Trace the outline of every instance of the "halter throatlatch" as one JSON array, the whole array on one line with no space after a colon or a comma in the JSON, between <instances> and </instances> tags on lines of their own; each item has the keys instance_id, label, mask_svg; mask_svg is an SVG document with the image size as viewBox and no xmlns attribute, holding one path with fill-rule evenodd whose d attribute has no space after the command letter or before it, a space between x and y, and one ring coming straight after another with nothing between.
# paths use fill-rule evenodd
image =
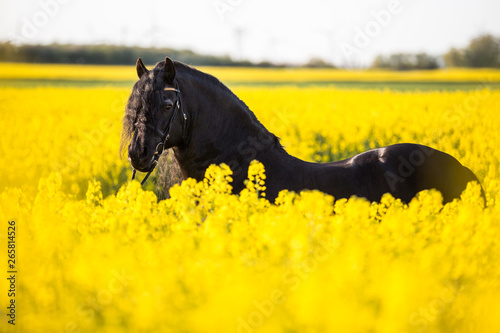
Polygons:
<instances>
[{"instance_id":1,"label":"halter throatlatch","mask_svg":"<svg viewBox=\"0 0 500 333\"><path fill-rule=\"evenodd\" d=\"M185 132L187 125L187 116L185 112L181 110L180 91L176 84L176 88L167 87L162 90L169 91L175 91L177 99L174 108L172 115L168 123L166 128L163 132L158 129L154 126L150 124L146 124L146 127L152 130L157 135L162 138L156 147L155 152L153 156L152 166L150 171L146 174L145 178L141 182L141 186L144 184L150 175L154 170L163 151L166 144L170 137L171 126L175 120L176 116L179 111L181 112L183 117L183 121L182 136L185 137ZM134 180L136 173L136 169L132 167L132 180Z\"/></svg>"}]
</instances>

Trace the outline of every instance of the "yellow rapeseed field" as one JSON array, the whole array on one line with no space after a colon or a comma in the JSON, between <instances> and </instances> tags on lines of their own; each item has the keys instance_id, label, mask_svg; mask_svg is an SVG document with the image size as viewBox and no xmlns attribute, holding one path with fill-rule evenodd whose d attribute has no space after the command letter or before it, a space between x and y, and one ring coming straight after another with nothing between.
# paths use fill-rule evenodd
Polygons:
<instances>
[{"instance_id":1,"label":"yellow rapeseed field","mask_svg":"<svg viewBox=\"0 0 500 333\"><path fill-rule=\"evenodd\" d=\"M399 332L500 332L500 149L500 92L488 85L500 80L497 72L455 70L453 75L438 71L425 74L423 80L476 81L476 89L465 91L400 92L387 90L340 89L327 86L235 87L234 92L249 105L263 124L282 139L283 146L293 155L311 161L323 162L341 159L374 147L401 142L422 143L449 153L476 173L486 192L488 208L482 209L478 186L469 186L461 200L442 206L439 192L424 191L407 206L387 195L377 204L357 198L338 200L318 192L282 193L274 205L259 196L266 173L258 162L250 166L248 187L238 196L230 194L230 171L225 165L210 167L203 183L190 179L171 189L169 200L157 201L150 182L144 191L136 181L128 181L131 173L127 162L118 155L122 113L131 87L123 88L106 85L89 87L64 86L12 87L5 83L0 89L0 255L3 273L0 285L0 330L8 332ZM0 64L1 79L29 78L46 78L47 73L58 79L133 79L133 67L112 67L44 66ZM254 73L247 68L239 72L251 82L252 75L292 81L318 80L307 71L295 73L292 80L285 71ZM352 72L351 80L372 80L373 73ZM15 244L15 264L8 263L10 244ZM210 69L231 76L237 77L237 70ZM15 237L7 235L9 223L15 226ZM15 303L15 326L11 322L12 299ZM16 271L14 286L7 271ZM330 75L350 76L347 71ZM409 82L415 73L406 73ZM406 74L380 73L387 76Z\"/></svg>"},{"instance_id":2,"label":"yellow rapeseed field","mask_svg":"<svg viewBox=\"0 0 500 333\"><path fill-rule=\"evenodd\" d=\"M259 82L310 82L353 81L387 81L410 82L420 81L429 82L500 82L500 70L484 69L449 69L433 71L420 71L404 72L380 70L360 70L356 71L350 70L305 68L280 68L274 69L260 68L201 67L202 71L212 74L224 82L246 82L250 83ZM51 64L38 65L32 64L0 63L0 79L35 79L48 79L111 80L136 80L136 71L128 66L102 66L98 65L70 66ZM150 67L155 64L145 64Z\"/></svg>"}]
</instances>

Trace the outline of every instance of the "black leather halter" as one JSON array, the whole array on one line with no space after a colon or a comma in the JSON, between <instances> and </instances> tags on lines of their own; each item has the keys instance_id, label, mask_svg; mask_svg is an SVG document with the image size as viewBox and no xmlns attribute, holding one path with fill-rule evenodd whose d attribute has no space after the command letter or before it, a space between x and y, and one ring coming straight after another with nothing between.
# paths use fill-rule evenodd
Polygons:
<instances>
[{"instance_id":1,"label":"black leather halter","mask_svg":"<svg viewBox=\"0 0 500 333\"><path fill-rule=\"evenodd\" d=\"M141 186L144 184L150 175L154 170L163 151L166 144L170 137L171 126L175 120L176 116L179 111L182 113L183 118L182 137L185 138L187 126L187 116L185 112L181 108L181 100L180 91L178 88L177 83L175 88L168 87L163 89L165 91L176 91L176 103L170 119L165 130L161 131L151 124L147 123L146 127L150 129L157 135L161 138L161 140L156 147L155 154L154 152L153 158L151 170L150 170L142 181ZM132 180L134 180L136 174L136 170L132 167L133 171L132 176Z\"/></svg>"}]
</instances>

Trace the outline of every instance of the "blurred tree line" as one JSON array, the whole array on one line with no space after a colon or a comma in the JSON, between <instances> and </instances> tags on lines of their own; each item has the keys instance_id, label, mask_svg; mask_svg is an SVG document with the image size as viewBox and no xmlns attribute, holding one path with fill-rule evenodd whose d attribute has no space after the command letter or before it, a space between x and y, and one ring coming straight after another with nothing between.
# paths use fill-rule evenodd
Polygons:
<instances>
[{"instance_id":1,"label":"blurred tree line","mask_svg":"<svg viewBox=\"0 0 500 333\"><path fill-rule=\"evenodd\" d=\"M453 48L448 51L443 57L446 66L451 67L472 67L476 68L485 67L500 68L500 38L496 38L491 35L484 35L474 39L470 42L469 46L464 49L457 49Z\"/></svg>"},{"instance_id":2,"label":"blurred tree line","mask_svg":"<svg viewBox=\"0 0 500 333\"><path fill-rule=\"evenodd\" d=\"M434 56L429 55L425 53L416 54L400 53L387 56L378 55L372 64L372 68L379 68L399 70L416 70L435 69L440 67L441 60L445 67L500 68L500 38L496 38L490 34L486 34L473 39L465 49L457 49L453 48L443 55L442 60Z\"/></svg>"},{"instance_id":3,"label":"blurred tree line","mask_svg":"<svg viewBox=\"0 0 500 333\"><path fill-rule=\"evenodd\" d=\"M167 55L179 61L196 66L202 65L213 66L232 66L285 67L288 65L265 62L255 63L245 60L237 61L227 56L204 55L188 50L179 50L167 48L153 48L107 45L65 45L61 44L41 45L17 45L8 42L0 44L0 62L55 63L100 64L126 65L133 64L139 56L148 64L154 64ZM404 53L393 54L388 56L378 55L372 64L372 68L377 68L397 70L418 70L435 69L443 66L450 67L471 67L476 68L481 67L500 68L500 39L488 34L473 39L467 47L463 49L453 48L441 57L432 56L425 53L414 54ZM322 68L335 66L319 58L313 58L302 67Z\"/></svg>"},{"instance_id":4,"label":"blurred tree line","mask_svg":"<svg viewBox=\"0 0 500 333\"><path fill-rule=\"evenodd\" d=\"M389 69L400 70L416 70L435 69L439 68L438 58L429 55L425 53L413 54L402 53L398 53L386 57L380 55L376 57L372 65L373 68Z\"/></svg>"},{"instance_id":5,"label":"blurred tree line","mask_svg":"<svg viewBox=\"0 0 500 333\"><path fill-rule=\"evenodd\" d=\"M237 61L233 60L228 56L222 56L202 55L190 50L179 50L167 48L150 48L107 45L65 45L61 44L41 45L17 45L8 42L0 44L0 61L7 62L50 63L66 63L116 65L127 65L134 64L139 56L145 64L153 64L164 58L167 55L179 61L193 65L222 66L253 66L268 67L273 65L271 63L265 62L256 64L248 61Z\"/></svg>"},{"instance_id":6,"label":"blurred tree line","mask_svg":"<svg viewBox=\"0 0 500 333\"><path fill-rule=\"evenodd\" d=\"M174 59L193 66L225 66L248 67L291 67L290 65L273 63L266 61L256 63L245 60L234 60L228 56L217 56L200 54L189 50L179 50L168 48L151 48L108 45L65 45L61 44L41 45L16 45L8 42L4 43L0 43L0 62L52 63L100 64L107 65L127 65L134 64L139 56L145 64L154 64L165 57L167 55ZM319 58L313 57L306 63L302 67L317 68L332 68L334 65Z\"/></svg>"}]
</instances>

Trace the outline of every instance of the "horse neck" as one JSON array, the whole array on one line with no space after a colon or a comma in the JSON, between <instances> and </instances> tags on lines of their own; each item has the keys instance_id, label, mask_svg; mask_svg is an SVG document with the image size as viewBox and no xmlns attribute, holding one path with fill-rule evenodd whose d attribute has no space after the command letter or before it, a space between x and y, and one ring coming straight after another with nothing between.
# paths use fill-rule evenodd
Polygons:
<instances>
[{"instance_id":1,"label":"horse neck","mask_svg":"<svg viewBox=\"0 0 500 333\"><path fill-rule=\"evenodd\" d=\"M250 160L259 159L260 155L272 153L277 138L264 127L244 103L226 87L214 78L200 72L187 72L179 78L184 106L190 117L189 135L185 145L174 149L175 155L185 177L190 177L201 180L207 167L211 164L227 163L234 171L233 178L238 177L237 173L241 171L242 176L246 177L246 169Z\"/></svg>"}]
</instances>

